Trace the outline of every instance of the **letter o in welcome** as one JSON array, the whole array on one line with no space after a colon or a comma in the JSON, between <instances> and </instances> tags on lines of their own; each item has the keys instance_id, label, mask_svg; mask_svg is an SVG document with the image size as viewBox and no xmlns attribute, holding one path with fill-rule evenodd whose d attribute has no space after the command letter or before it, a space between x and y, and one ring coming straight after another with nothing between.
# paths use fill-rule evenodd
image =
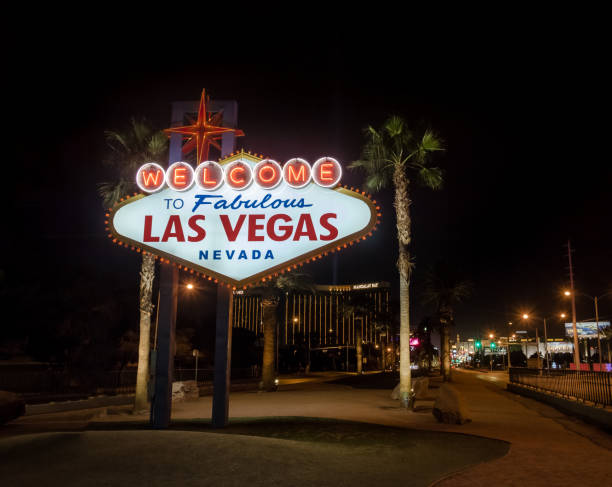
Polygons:
<instances>
[{"instance_id":1,"label":"letter o in welcome","mask_svg":"<svg viewBox=\"0 0 612 487\"><path fill-rule=\"evenodd\" d=\"M257 184L264 189L273 189L281 182L283 175L282 169L278 162L271 159L265 159L256 165L253 170L253 176Z\"/></svg>"}]
</instances>

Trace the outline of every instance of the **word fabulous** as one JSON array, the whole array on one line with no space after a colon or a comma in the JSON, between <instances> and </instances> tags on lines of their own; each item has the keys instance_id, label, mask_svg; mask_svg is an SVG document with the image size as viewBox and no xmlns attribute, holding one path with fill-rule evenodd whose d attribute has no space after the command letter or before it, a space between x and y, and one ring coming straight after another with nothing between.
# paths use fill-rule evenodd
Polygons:
<instances>
[{"instance_id":1,"label":"word fabulous","mask_svg":"<svg viewBox=\"0 0 612 487\"><path fill-rule=\"evenodd\" d=\"M283 181L292 188L303 188L311 181L322 187L331 188L337 185L341 178L342 170L338 161L330 157L324 157L317 160L312 166L304 159L294 158L286 162L282 168L278 162L271 159L262 160L253 167L241 160L231 162L223 166L213 161L206 161L197 166L195 170L187 162L175 162L166 170L156 163L147 163L140 167L137 173L136 181L141 190L148 193L153 193L158 191L166 185L174 191L186 191L194 185L205 191L214 191L218 189L224 184L235 190L244 190L253 183L264 189L272 189L276 187Z\"/></svg>"}]
</instances>

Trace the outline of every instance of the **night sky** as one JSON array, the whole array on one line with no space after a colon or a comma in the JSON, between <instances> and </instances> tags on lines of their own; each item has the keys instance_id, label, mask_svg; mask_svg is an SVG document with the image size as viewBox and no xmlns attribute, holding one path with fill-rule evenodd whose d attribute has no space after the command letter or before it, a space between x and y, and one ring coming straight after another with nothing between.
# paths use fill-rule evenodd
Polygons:
<instances>
[{"instance_id":1,"label":"night sky","mask_svg":"<svg viewBox=\"0 0 612 487\"><path fill-rule=\"evenodd\" d=\"M412 291L414 324L432 309L419 303L424 272L440 258L455 265L474 283L474 296L456 309L457 331L463 336L499 330L524 309L543 316L571 308L559 295L568 282L566 247L568 237L573 242L576 286L590 296L612 291L612 171L607 152L609 96L599 50L585 40L582 44L545 38L521 43L488 39L473 45L450 43L420 56L426 46L397 43L394 48L375 42L244 42L230 54L178 53L141 44L122 49L108 40L91 46L87 55L78 55L62 42L44 45L27 61L15 54L12 84L5 92L11 103L7 141L16 140L17 159L4 161L11 178L4 207L3 270L9 287L36 282L38 289L66 284L84 275L103 286L115 286L137 294L139 260L137 254L112 245L105 236L102 207L95 186L113 175L101 162L107 153L103 130L123 130L131 116L145 116L159 129L169 126L171 101L198 99L204 87L213 99L235 99L239 105L239 127L246 133L237 146L269 155L282 163L295 155L311 161L328 154L347 165L359 156L366 124L380 125L389 114L400 114L416 127L430 126L444 139L447 149L436 161L445 171L445 188L436 192L413 186L413 252L417 260ZM383 223L373 237L338 256L338 283L390 281L397 291L397 248L391 191L375 196L383 205ZM320 283L332 282L332 256L304 267ZM578 320L592 319L594 315L589 299L578 300ZM600 315L612 317L612 297L601 301ZM344 184L360 185L360 176L345 171ZM36 305L36 290L29 299ZM561 336L561 327L550 333Z\"/></svg>"}]
</instances>

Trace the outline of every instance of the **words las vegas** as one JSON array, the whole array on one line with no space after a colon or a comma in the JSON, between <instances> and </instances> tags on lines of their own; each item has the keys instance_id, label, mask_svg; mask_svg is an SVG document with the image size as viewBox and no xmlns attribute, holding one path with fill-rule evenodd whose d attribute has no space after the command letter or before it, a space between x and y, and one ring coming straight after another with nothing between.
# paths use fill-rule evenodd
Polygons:
<instances>
[{"instance_id":1,"label":"words las vegas","mask_svg":"<svg viewBox=\"0 0 612 487\"><path fill-rule=\"evenodd\" d=\"M275 198L272 193L266 193L259 199L245 199L239 192L232 199L225 199L221 195L205 194L196 194L192 210L193 215L183 222L179 215L168 215L164 232L156 235L152 231L154 215L144 215L143 242L200 242L206 238L206 215L195 212L201 207L219 210L249 210L249 213L232 211L232 215L220 212L218 217L228 242L244 241L251 242L276 241L274 242L310 240L333 241L339 234L334 222L339 216L333 212L324 213L314 222L308 210L293 218L282 210L289 208L307 208L314 205L302 198ZM325 188L334 188L340 180L343 171L338 161L329 157L322 157L311 166L305 159L295 158L287 161L283 167L273 159L264 159L252 167L239 159L223 166L213 161L204 161L195 170L186 162L176 162L166 170L156 163L148 163L139 168L136 178L137 185L147 193L157 192L166 185L171 189L178 192L186 191L194 185L205 192L215 191L225 185L238 192L254 184L265 190L272 190L284 181L289 186L296 189L303 188L311 182ZM233 251L214 250L209 257L217 260L223 257L240 259L253 258L274 259L272 251L252 250L249 257L243 249L237 254ZM271 215L256 212L268 208L279 210ZM209 259L208 251L200 251L199 259Z\"/></svg>"}]
</instances>

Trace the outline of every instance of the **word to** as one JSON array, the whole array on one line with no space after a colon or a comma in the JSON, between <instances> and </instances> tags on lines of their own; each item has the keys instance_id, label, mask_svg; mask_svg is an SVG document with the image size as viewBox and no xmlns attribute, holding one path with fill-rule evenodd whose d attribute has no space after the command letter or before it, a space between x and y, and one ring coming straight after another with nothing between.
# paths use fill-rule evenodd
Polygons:
<instances>
[{"instance_id":1,"label":"word to","mask_svg":"<svg viewBox=\"0 0 612 487\"><path fill-rule=\"evenodd\" d=\"M256 164L253 168L242 160L233 161L223 166L213 161L204 161L194 170L190 164L181 161L173 163L166 171L158 164L153 162L147 163L139 168L136 177L137 184L142 191L149 193L157 192L166 185L174 191L186 191L194 185L205 191L214 191L218 189L224 184L235 190L243 190L250 186L253 182L261 188L269 190L275 188L283 181L292 188L303 188L312 181L321 187L330 188L336 186L342 177L342 168L338 161L330 157L319 158L312 166L305 160L300 158L294 158L286 162L282 168L278 162L271 159L265 159Z\"/></svg>"}]
</instances>

